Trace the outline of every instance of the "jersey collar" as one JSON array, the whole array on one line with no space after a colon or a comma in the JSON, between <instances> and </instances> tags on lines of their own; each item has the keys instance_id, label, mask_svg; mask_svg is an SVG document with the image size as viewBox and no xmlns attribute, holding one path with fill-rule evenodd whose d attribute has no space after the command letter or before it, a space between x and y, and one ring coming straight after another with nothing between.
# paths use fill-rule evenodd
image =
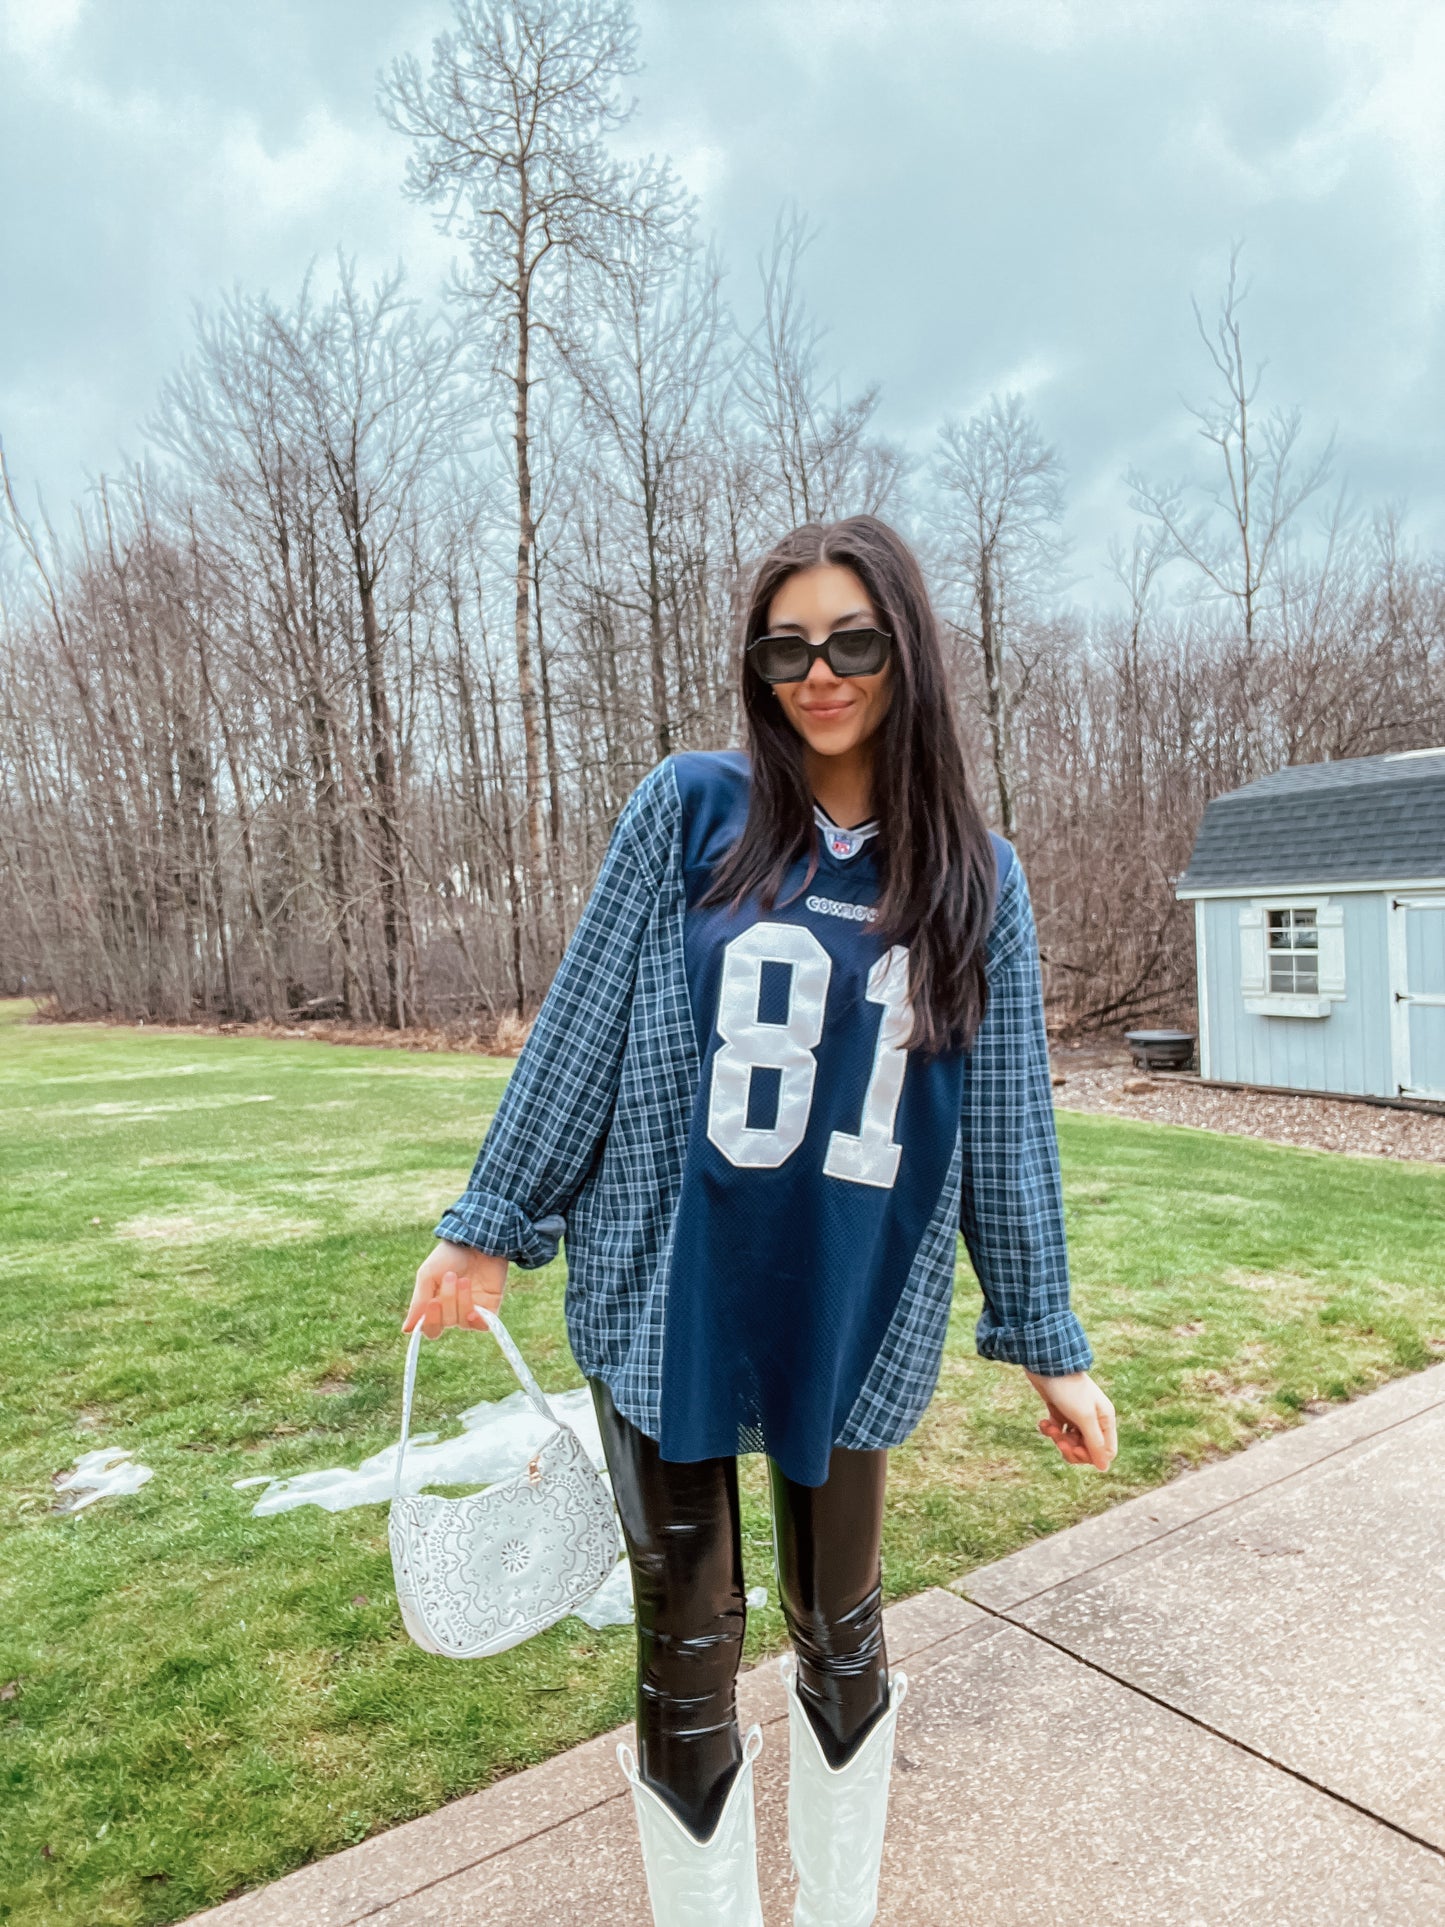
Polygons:
<instances>
[{"instance_id":1,"label":"jersey collar","mask_svg":"<svg viewBox=\"0 0 1445 1927\"><path fill-rule=\"evenodd\" d=\"M876 818L851 828L845 828L835 823L821 805L815 802L814 815L825 849L838 860L845 861L856 855L869 839L878 834L879 826Z\"/></svg>"}]
</instances>

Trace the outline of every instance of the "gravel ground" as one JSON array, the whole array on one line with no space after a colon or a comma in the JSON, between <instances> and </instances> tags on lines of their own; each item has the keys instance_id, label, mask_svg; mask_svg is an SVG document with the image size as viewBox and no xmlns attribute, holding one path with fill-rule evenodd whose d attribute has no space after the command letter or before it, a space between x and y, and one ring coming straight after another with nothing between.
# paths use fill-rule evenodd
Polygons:
<instances>
[{"instance_id":1,"label":"gravel ground","mask_svg":"<svg viewBox=\"0 0 1445 1927\"><path fill-rule=\"evenodd\" d=\"M1317 1097L1284 1096L1203 1086L1190 1077L1137 1072L1126 1052L1117 1056L1097 1048L1074 1051L1059 1047L1054 1053L1055 1076L1065 1078L1054 1090L1055 1104L1063 1108L1128 1116L1352 1154L1445 1163L1445 1116Z\"/></svg>"}]
</instances>

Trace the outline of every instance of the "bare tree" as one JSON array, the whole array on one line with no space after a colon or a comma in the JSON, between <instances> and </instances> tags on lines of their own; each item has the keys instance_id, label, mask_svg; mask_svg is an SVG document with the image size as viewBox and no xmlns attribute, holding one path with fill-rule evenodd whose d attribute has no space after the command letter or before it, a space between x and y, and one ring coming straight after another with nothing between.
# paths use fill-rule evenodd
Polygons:
<instances>
[{"instance_id":1,"label":"bare tree","mask_svg":"<svg viewBox=\"0 0 1445 1927\"><path fill-rule=\"evenodd\" d=\"M746 338L736 377L737 398L761 437L761 458L774 472L793 524L831 519L850 513L883 513L905 469L901 453L868 430L880 399L877 383L845 403L838 378L829 383L823 372L820 349L827 330L809 315L798 281L799 263L818 234L795 207L778 215L769 254L757 260L764 298L761 318Z\"/></svg>"},{"instance_id":2,"label":"bare tree","mask_svg":"<svg viewBox=\"0 0 1445 1927\"><path fill-rule=\"evenodd\" d=\"M195 350L164 388L151 428L167 462L101 480L62 532L24 513L0 461L0 986L48 992L56 1015L339 1017L414 1025L431 1017L500 1044L534 1009L620 809L658 753L737 740L738 624L756 556L788 520L881 508L918 540L953 647L963 733L1028 868L1054 1027L1112 1027L1151 1014L1188 1020L1193 928L1172 893L1205 802L1266 766L1436 744L1445 734L1445 559L1410 542L1398 503L1361 518L1340 490L1316 522L1302 512L1324 476L1299 453L1297 417L1258 421L1231 282L1212 347L1224 397L1205 422L1224 483L1159 498L1114 560L1126 606L1100 612L1064 604L1061 465L1016 397L944 426L919 499L904 459L874 432L876 388L846 402L800 296L804 222L781 220L762 266L763 319L746 336L725 320L717 261L697 247L667 169L614 166L602 139L626 114L612 90L635 51L621 4L462 5L429 70L395 69L389 105L413 139L412 189L455 215L469 248L463 349L389 277L363 293L344 264L335 293L280 302L239 292L199 319Z\"/></svg>"},{"instance_id":3,"label":"bare tree","mask_svg":"<svg viewBox=\"0 0 1445 1927\"><path fill-rule=\"evenodd\" d=\"M1111 539L1109 550L1112 570L1127 594L1127 619L1115 669L1120 686L1125 754L1130 773L1136 819L1142 831L1148 800L1144 756L1144 653L1151 598L1170 553L1169 538L1159 527L1136 526L1127 554L1117 536Z\"/></svg>"},{"instance_id":4,"label":"bare tree","mask_svg":"<svg viewBox=\"0 0 1445 1927\"><path fill-rule=\"evenodd\" d=\"M376 1016L358 957L349 804L352 768L343 692L347 672L330 645L328 562L323 525L327 483L309 438L300 432L293 398L275 352L275 304L236 292L213 313L197 314L195 353L164 384L147 429L154 443L180 460L187 478L211 503L205 527L191 523L198 550L236 593L224 599L212 633L230 643L263 690L279 679L304 735L303 759L311 782L318 876L339 964L341 1013L349 1017ZM283 998L255 843L256 827L247 801L240 743L233 735L227 753L248 861L255 867L249 891L266 961L268 1009L275 1015Z\"/></svg>"},{"instance_id":5,"label":"bare tree","mask_svg":"<svg viewBox=\"0 0 1445 1927\"><path fill-rule=\"evenodd\" d=\"M1016 825L1016 777L1011 714L1030 673L1036 652L1028 648L1026 622L1030 601L1054 583L1064 552L1062 463L1017 394L993 398L968 421L949 420L941 427L931 475L938 494L934 522L960 607L955 626L976 648L983 678L983 697L1001 829L1010 837Z\"/></svg>"},{"instance_id":6,"label":"bare tree","mask_svg":"<svg viewBox=\"0 0 1445 1927\"><path fill-rule=\"evenodd\" d=\"M565 359L584 396L589 422L605 442L617 471L616 494L641 533L639 593L647 631L654 746L659 759L675 748L664 610L665 522L681 513L681 477L692 455L698 404L717 371L716 352L722 331L719 265L711 249L702 260L695 245L681 244L659 221L632 227L606 275L594 278L586 288L593 326L576 328Z\"/></svg>"},{"instance_id":7,"label":"bare tree","mask_svg":"<svg viewBox=\"0 0 1445 1927\"><path fill-rule=\"evenodd\" d=\"M1211 334L1196 299L1192 303L1197 328L1218 377L1218 393L1202 405L1188 406L1202 437L1217 454L1216 481L1157 483L1135 470L1128 477L1136 509L1161 525L1173 552L1193 567L1206 594L1223 601L1234 613L1240 640L1239 677L1246 772L1253 772L1259 696L1257 658L1261 617L1274 573L1284 564L1285 539L1300 509L1328 480L1333 460L1334 436L1316 456L1306 460L1300 448L1302 420L1299 408L1254 414L1265 363L1248 370L1240 311L1248 291L1237 286L1240 242L1232 247L1226 285Z\"/></svg>"},{"instance_id":8,"label":"bare tree","mask_svg":"<svg viewBox=\"0 0 1445 1927\"><path fill-rule=\"evenodd\" d=\"M516 491L515 651L526 764L526 815L532 865L539 879L546 871L542 820L542 768L531 652L533 513L529 406L538 349L565 307L566 274L579 260L606 265L616 224L635 218L660 176L650 162L630 171L609 154L603 137L626 122L634 107L617 101L616 83L637 70L637 34L626 0L454 0L456 27L434 40L429 75L410 54L395 61L381 99L387 121L414 142L405 180L409 196L442 208L441 225L466 240L471 263L459 286L512 389Z\"/></svg>"},{"instance_id":9,"label":"bare tree","mask_svg":"<svg viewBox=\"0 0 1445 1927\"><path fill-rule=\"evenodd\" d=\"M273 308L268 315L270 337L308 437L315 446L343 534L359 608L367 719L367 765L382 898L388 1024L399 1029L407 1022L406 960L413 957L414 939L402 857L403 815L397 764L396 726L388 689L385 628L378 604L377 583L443 449L449 421L455 343L419 318L414 305L402 299L400 269L384 278L367 298L358 291L352 265L342 260L337 294L321 309L312 308L306 292L290 317Z\"/></svg>"}]
</instances>

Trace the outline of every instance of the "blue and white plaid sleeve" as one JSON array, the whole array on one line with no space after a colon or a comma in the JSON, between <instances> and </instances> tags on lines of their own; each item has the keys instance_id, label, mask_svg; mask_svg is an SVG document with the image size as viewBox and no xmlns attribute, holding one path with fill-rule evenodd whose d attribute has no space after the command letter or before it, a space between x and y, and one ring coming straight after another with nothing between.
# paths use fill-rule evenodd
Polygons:
<instances>
[{"instance_id":1,"label":"blue and white plaid sleeve","mask_svg":"<svg viewBox=\"0 0 1445 1927\"><path fill-rule=\"evenodd\" d=\"M1062 1196L1036 933L1026 879L1015 855L1003 881L989 941L987 1009L967 1058L962 1118L963 1170L959 1223L985 1302L975 1330L981 1356L1021 1365L1040 1375L1057 1376L1089 1369L1094 1353L1071 1307Z\"/></svg>"},{"instance_id":2,"label":"blue and white plaid sleeve","mask_svg":"<svg viewBox=\"0 0 1445 1927\"><path fill-rule=\"evenodd\" d=\"M639 783L617 821L595 885L514 1068L476 1159L466 1190L434 1227L437 1237L506 1257L526 1269L553 1260L565 1227L565 1214L591 1167L610 1122L620 1074L642 938L658 903L662 876L671 853L678 794L674 775L665 759Z\"/></svg>"}]
</instances>

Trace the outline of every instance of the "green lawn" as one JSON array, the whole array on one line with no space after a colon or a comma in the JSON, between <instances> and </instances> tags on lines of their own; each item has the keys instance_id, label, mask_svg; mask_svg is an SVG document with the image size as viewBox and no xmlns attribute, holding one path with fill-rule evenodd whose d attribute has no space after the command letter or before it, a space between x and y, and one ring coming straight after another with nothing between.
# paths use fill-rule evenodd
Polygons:
<instances>
[{"instance_id":1,"label":"green lawn","mask_svg":"<svg viewBox=\"0 0 1445 1927\"><path fill-rule=\"evenodd\" d=\"M98 1027L35 1027L13 1002L0 1008L0 1920L102 1927L173 1921L620 1722L631 1715L632 1629L590 1630L575 1618L493 1660L466 1666L423 1655L402 1633L391 1589L383 1507L254 1518L235 1478L355 1462L395 1437L403 1349L398 1324L436 1212L459 1192L508 1065L487 1059ZM1109 1478L1066 1467L1033 1430L1037 1405L1020 1374L977 1360L970 1342L978 1295L965 1261L939 1393L922 1425L892 1459L885 1559L890 1599L936 1584L1295 1418L1308 1401L1339 1399L1445 1352L1445 1170L1300 1151L1167 1127L1060 1114L1077 1302L1121 1418L1121 1455ZM454 1333L427 1354L416 1423L423 1430L514 1383L489 1340ZM547 1387L581 1384L563 1335L561 1266L512 1277L507 1319ZM52 1476L95 1445L129 1446L156 1474L140 1492L67 1516L53 1512ZM769 1587L769 1606L749 1616L750 1658L781 1646L760 1459L743 1462L748 1582Z\"/></svg>"}]
</instances>

